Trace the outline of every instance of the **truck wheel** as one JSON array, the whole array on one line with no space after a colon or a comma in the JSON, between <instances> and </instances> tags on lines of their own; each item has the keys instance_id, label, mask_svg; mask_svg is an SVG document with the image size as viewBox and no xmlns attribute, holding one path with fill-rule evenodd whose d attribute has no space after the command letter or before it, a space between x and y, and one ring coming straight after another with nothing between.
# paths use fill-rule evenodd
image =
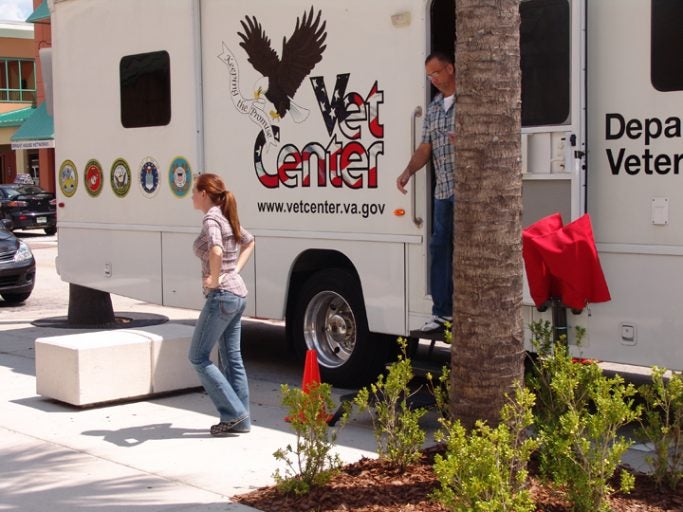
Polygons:
<instances>
[{"instance_id":1,"label":"truck wheel","mask_svg":"<svg viewBox=\"0 0 683 512\"><path fill-rule=\"evenodd\" d=\"M57 228L55 227L48 227L50 228L45 228L44 231L47 236L51 236L57 233Z\"/></svg>"},{"instance_id":2,"label":"truck wheel","mask_svg":"<svg viewBox=\"0 0 683 512\"><path fill-rule=\"evenodd\" d=\"M369 333L365 310L358 280L353 274L343 269L326 269L316 273L305 282L297 297L292 320L291 332L295 348L299 356L303 356L308 349L316 350L321 373L321 379L325 382L342 387L358 387L366 384L376 377L388 360L391 336Z\"/></svg>"}]
</instances>

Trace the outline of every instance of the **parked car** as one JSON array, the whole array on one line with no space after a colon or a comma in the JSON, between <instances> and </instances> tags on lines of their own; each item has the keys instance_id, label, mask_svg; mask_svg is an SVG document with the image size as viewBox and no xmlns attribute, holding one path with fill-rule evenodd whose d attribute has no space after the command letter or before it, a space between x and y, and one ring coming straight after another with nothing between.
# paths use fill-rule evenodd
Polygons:
<instances>
[{"instance_id":1,"label":"parked car","mask_svg":"<svg viewBox=\"0 0 683 512\"><path fill-rule=\"evenodd\" d=\"M48 236L56 233L56 204L55 195L35 185L11 184L0 184L0 217L11 221L10 229L43 229Z\"/></svg>"},{"instance_id":2,"label":"parked car","mask_svg":"<svg viewBox=\"0 0 683 512\"><path fill-rule=\"evenodd\" d=\"M0 225L0 295L8 303L20 303L25 301L31 294L34 287L36 266L32 252L25 242L16 238L6 227L7 221L2 221Z\"/></svg>"},{"instance_id":3,"label":"parked car","mask_svg":"<svg viewBox=\"0 0 683 512\"><path fill-rule=\"evenodd\" d=\"M16 175L13 183L26 185L27 184L32 185L36 184L34 180L29 174L25 173L20 173Z\"/></svg>"}]
</instances>

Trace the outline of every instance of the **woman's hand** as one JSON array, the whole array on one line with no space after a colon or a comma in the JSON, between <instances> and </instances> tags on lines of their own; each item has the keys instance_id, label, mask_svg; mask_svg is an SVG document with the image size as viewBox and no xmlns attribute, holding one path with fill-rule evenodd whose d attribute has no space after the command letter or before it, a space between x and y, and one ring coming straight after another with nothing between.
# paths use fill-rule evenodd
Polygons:
<instances>
[{"instance_id":1,"label":"woman's hand","mask_svg":"<svg viewBox=\"0 0 683 512\"><path fill-rule=\"evenodd\" d=\"M213 289L218 288L219 283L217 277L207 276L203 279L203 284L204 288L209 289Z\"/></svg>"}]
</instances>

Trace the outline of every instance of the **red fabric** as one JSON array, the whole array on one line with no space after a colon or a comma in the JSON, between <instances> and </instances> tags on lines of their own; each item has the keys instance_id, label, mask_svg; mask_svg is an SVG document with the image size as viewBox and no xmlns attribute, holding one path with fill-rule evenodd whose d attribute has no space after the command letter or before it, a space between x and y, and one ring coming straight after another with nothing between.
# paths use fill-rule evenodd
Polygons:
<instances>
[{"instance_id":1,"label":"red fabric","mask_svg":"<svg viewBox=\"0 0 683 512\"><path fill-rule=\"evenodd\" d=\"M605 302L611 299L595 246L590 218L588 214L563 227L560 214L554 214L539 221L525 230L523 234L523 252L531 294L535 304L539 306L552 297L559 297L563 304L573 309L583 309L588 302Z\"/></svg>"},{"instance_id":2,"label":"red fabric","mask_svg":"<svg viewBox=\"0 0 683 512\"><path fill-rule=\"evenodd\" d=\"M559 296L559 287L552 276L543 260L541 253L537 246L531 242L535 238L550 234L562 228L563 223L559 213L555 213L538 221L524 230L523 231L523 257L526 269L526 273L532 299L538 308L553 296Z\"/></svg>"}]
</instances>

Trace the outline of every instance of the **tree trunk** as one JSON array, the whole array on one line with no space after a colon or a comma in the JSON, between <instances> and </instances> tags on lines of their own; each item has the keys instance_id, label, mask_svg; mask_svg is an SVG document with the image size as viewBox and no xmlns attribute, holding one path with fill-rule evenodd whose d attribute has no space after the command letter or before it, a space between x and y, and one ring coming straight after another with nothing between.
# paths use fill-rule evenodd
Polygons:
<instances>
[{"instance_id":1,"label":"tree trunk","mask_svg":"<svg viewBox=\"0 0 683 512\"><path fill-rule=\"evenodd\" d=\"M93 326L100 326L114 323L115 319L110 294L107 292L96 290L70 283L69 290L68 323L74 325Z\"/></svg>"},{"instance_id":2,"label":"tree trunk","mask_svg":"<svg viewBox=\"0 0 683 512\"><path fill-rule=\"evenodd\" d=\"M519 0L456 0L456 150L454 236L454 316L451 364L451 412L470 429L478 418L496 425L505 396L523 377L524 348L521 312L522 290L521 225L521 84L519 34Z\"/></svg>"}]
</instances>

